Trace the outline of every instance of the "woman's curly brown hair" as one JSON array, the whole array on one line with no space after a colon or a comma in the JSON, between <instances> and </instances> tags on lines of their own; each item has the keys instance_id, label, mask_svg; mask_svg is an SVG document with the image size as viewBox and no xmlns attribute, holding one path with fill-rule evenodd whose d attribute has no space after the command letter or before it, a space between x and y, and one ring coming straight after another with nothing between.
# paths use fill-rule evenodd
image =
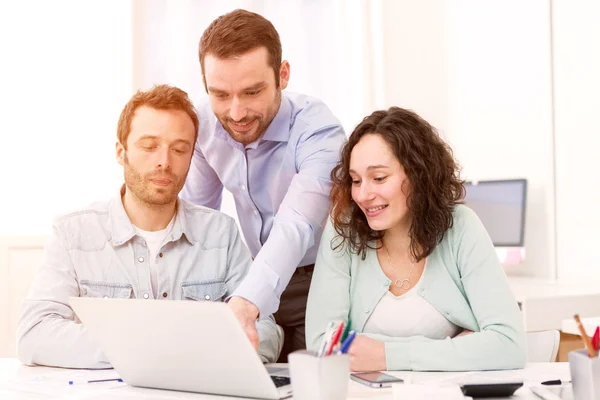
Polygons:
<instances>
[{"instance_id":1,"label":"woman's curly brown hair","mask_svg":"<svg viewBox=\"0 0 600 400\"><path fill-rule=\"evenodd\" d=\"M410 253L418 261L430 255L435 247L442 239L446 231L452 227L454 206L463 202L464 192L463 182L460 178L460 168L454 159L451 148L440 138L436 129L412 111L392 106L390 109L377 111L366 117L354 130L342 150L341 159L332 171L331 176L333 184L331 192L332 206L331 212L335 229L342 239L334 249L346 242L351 251L365 258L367 249L372 247L368 242L382 239L385 232L371 230L363 212L352 199L352 179L349 174L351 151L365 134L378 134L385 140L404 169L411 189L407 197L407 206L412 218L409 234L411 240Z\"/></svg>"}]
</instances>

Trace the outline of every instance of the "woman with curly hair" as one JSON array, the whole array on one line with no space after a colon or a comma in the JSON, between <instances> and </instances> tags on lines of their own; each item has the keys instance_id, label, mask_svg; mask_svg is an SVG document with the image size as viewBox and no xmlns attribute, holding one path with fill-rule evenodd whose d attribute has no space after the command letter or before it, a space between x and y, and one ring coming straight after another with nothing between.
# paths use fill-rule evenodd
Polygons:
<instances>
[{"instance_id":1,"label":"woman with curly hair","mask_svg":"<svg viewBox=\"0 0 600 400\"><path fill-rule=\"evenodd\" d=\"M341 160L332 172L332 204L331 217L322 236L307 305L306 338L309 349L316 349L321 345L329 321L349 321L351 329L358 333L349 350L352 371L399 370L482 370L522 368L525 363L525 335L520 312L487 232L474 212L462 204L464 189L452 151L430 124L411 111L393 107L386 111L377 111L364 119L355 129L342 151Z\"/></svg>"}]
</instances>

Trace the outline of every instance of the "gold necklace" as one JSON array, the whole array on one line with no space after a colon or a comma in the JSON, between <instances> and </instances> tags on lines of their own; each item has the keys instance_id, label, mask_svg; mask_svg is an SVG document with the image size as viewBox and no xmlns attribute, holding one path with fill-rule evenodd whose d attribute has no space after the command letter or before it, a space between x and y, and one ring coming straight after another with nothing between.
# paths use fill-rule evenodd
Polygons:
<instances>
[{"instance_id":1,"label":"gold necklace","mask_svg":"<svg viewBox=\"0 0 600 400\"><path fill-rule=\"evenodd\" d=\"M399 288L403 290L408 291L412 286L411 278L413 269L415 264L414 260L411 264L407 278L401 279L397 279L394 281L394 285ZM393 268L394 269L396 269L396 267L392 261L390 255L390 254L385 244L382 239L382 243L387 255L388 261Z\"/></svg>"}]
</instances>

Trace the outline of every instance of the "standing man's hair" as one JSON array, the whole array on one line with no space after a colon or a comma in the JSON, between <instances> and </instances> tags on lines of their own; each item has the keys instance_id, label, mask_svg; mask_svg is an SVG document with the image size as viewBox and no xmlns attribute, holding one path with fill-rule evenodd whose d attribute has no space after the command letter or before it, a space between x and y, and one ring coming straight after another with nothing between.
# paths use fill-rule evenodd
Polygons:
<instances>
[{"instance_id":1,"label":"standing man's hair","mask_svg":"<svg viewBox=\"0 0 600 400\"><path fill-rule=\"evenodd\" d=\"M183 111L190 116L194 125L195 133L194 144L198 135L199 121L194 107L186 92L178 88L165 84L157 85L148 91L137 91L125 106L122 111L118 122L117 133L117 138L126 150L127 146L127 141L131 128L131 124L136 110L140 107L145 106L160 110L178 110Z\"/></svg>"},{"instance_id":2,"label":"standing man's hair","mask_svg":"<svg viewBox=\"0 0 600 400\"><path fill-rule=\"evenodd\" d=\"M204 62L206 55L211 54L218 58L226 58L238 56L256 48L265 47L268 53L269 58L268 62L275 74L276 88L280 86L279 72L282 61L282 48L279 35L272 23L261 15L241 9L237 9L214 20L204 32L200 40L199 49L199 56L205 88L206 84Z\"/></svg>"}]
</instances>

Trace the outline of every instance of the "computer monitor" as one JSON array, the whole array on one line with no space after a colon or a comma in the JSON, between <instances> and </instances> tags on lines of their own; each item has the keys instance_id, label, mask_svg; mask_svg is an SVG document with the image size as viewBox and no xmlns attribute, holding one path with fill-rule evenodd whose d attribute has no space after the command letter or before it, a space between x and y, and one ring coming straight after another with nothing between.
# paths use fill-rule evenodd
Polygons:
<instances>
[{"instance_id":1,"label":"computer monitor","mask_svg":"<svg viewBox=\"0 0 600 400\"><path fill-rule=\"evenodd\" d=\"M487 231L494 245L498 248L519 248L519 258L514 254L510 256L502 256L499 252L499 257L505 258L503 264L514 264L520 262L524 257L524 248L527 183L526 179L509 179L503 180L469 181L465 183L465 204L477 214Z\"/></svg>"}]
</instances>

